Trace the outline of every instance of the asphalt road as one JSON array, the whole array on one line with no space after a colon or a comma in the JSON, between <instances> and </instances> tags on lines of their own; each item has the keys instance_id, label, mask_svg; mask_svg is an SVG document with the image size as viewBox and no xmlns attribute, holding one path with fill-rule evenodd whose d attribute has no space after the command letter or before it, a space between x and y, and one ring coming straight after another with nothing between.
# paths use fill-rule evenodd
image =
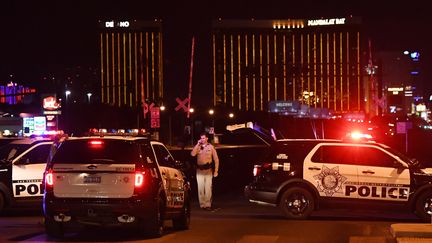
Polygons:
<instances>
[{"instance_id":1,"label":"asphalt road","mask_svg":"<svg viewBox=\"0 0 432 243\"><path fill-rule=\"evenodd\" d=\"M214 202L215 211L211 212L199 209L196 202L193 203L191 226L189 230L183 231L174 231L170 221L166 222L165 235L158 239L149 239L132 230L127 230L116 228L105 229L91 228L73 230L67 233L65 238L61 240L49 238L45 235L40 211L30 210L11 210L0 217L0 242L207 242L257 242L261 243L268 242L396 242L390 232L390 225L394 223L407 222L419 222L414 215L406 213L367 211L331 210L316 212L310 220L288 220L283 218L278 208L251 204L241 197L234 198L220 198Z\"/></svg>"}]
</instances>

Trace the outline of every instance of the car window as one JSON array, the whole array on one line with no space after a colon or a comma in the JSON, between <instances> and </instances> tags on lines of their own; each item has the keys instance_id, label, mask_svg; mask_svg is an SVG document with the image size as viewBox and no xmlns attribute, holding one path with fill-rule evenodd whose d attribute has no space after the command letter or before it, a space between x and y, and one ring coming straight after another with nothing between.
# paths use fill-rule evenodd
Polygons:
<instances>
[{"instance_id":1,"label":"car window","mask_svg":"<svg viewBox=\"0 0 432 243\"><path fill-rule=\"evenodd\" d=\"M6 144L8 145L4 145L0 150L0 160L5 160L9 161L14 159L15 157L19 155L26 150L31 147L31 144Z\"/></svg>"},{"instance_id":2,"label":"car window","mask_svg":"<svg viewBox=\"0 0 432 243\"><path fill-rule=\"evenodd\" d=\"M26 163L33 164L37 164L46 163L48 157L49 151L50 153L51 144L44 144L36 147L26 154L21 157L20 160L22 161L26 161Z\"/></svg>"},{"instance_id":3,"label":"car window","mask_svg":"<svg viewBox=\"0 0 432 243\"><path fill-rule=\"evenodd\" d=\"M158 162L160 166L173 167L174 167L175 163L174 159L173 158L166 148L163 146L158 144L154 144L151 146L153 146Z\"/></svg>"},{"instance_id":4,"label":"car window","mask_svg":"<svg viewBox=\"0 0 432 243\"><path fill-rule=\"evenodd\" d=\"M100 140L94 139L96 140L67 140L60 145L53 157L51 161L53 163L62 163L79 164L88 163L111 164L121 164L136 163L140 161L138 146L132 142L114 139L106 139Z\"/></svg>"},{"instance_id":5,"label":"car window","mask_svg":"<svg viewBox=\"0 0 432 243\"><path fill-rule=\"evenodd\" d=\"M271 146L270 153L266 154L264 159L267 161L273 161L277 159L281 159L286 158L285 160L291 162L299 162L303 161L306 156L313 147L315 145L310 143L304 142L296 143L295 141L294 143L288 142L278 142Z\"/></svg>"},{"instance_id":6,"label":"car window","mask_svg":"<svg viewBox=\"0 0 432 243\"><path fill-rule=\"evenodd\" d=\"M357 154L357 161L359 165L373 166L386 167L394 167L394 163L395 159L386 153L376 148L370 147L358 147Z\"/></svg>"},{"instance_id":7,"label":"car window","mask_svg":"<svg viewBox=\"0 0 432 243\"><path fill-rule=\"evenodd\" d=\"M141 153L143 156L143 162L144 160L146 164L152 164L151 167L157 167L156 164L156 160L152 149L149 143L141 143L139 144L141 152Z\"/></svg>"},{"instance_id":8,"label":"car window","mask_svg":"<svg viewBox=\"0 0 432 243\"><path fill-rule=\"evenodd\" d=\"M355 164L354 156L353 154L355 146L333 145L324 145L318 148L318 149L312 157L312 162L320 163L335 164Z\"/></svg>"}]
</instances>

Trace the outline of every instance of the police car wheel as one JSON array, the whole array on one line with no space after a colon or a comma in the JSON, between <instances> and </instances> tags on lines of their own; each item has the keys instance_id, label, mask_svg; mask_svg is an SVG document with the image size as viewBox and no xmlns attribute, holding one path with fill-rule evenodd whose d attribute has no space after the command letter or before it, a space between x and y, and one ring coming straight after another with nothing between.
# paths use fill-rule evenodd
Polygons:
<instances>
[{"instance_id":1,"label":"police car wheel","mask_svg":"<svg viewBox=\"0 0 432 243\"><path fill-rule=\"evenodd\" d=\"M48 236L56 238L63 238L64 235L63 226L61 223L56 222L53 220L46 217L45 220L45 231Z\"/></svg>"},{"instance_id":2,"label":"police car wheel","mask_svg":"<svg viewBox=\"0 0 432 243\"><path fill-rule=\"evenodd\" d=\"M151 217L145 220L143 225L148 236L156 238L158 238L162 236L164 232L164 215L163 210L164 206L164 202L160 197L157 202L155 204L155 208Z\"/></svg>"},{"instance_id":3,"label":"police car wheel","mask_svg":"<svg viewBox=\"0 0 432 243\"><path fill-rule=\"evenodd\" d=\"M314 208L314 199L311 193L308 190L298 187L288 189L282 194L279 206L282 210L287 218L296 219L306 219L312 212Z\"/></svg>"},{"instance_id":4,"label":"police car wheel","mask_svg":"<svg viewBox=\"0 0 432 243\"><path fill-rule=\"evenodd\" d=\"M431 221L432 213L432 192L425 192L419 196L416 202L416 213L422 220L426 222L430 222Z\"/></svg>"},{"instance_id":5,"label":"police car wheel","mask_svg":"<svg viewBox=\"0 0 432 243\"><path fill-rule=\"evenodd\" d=\"M173 218L172 223L173 221L173 227L178 230L185 230L189 229L190 221L190 204L189 199L186 199L184 205L182 209L181 215L179 217Z\"/></svg>"}]
</instances>

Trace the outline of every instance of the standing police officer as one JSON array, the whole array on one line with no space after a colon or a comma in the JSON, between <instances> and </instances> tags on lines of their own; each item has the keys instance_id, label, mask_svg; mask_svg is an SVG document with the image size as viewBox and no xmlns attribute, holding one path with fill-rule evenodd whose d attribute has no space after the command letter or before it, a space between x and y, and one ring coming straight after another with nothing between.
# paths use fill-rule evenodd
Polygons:
<instances>
[{"instance_id":1,"label":"standing police officer","mask_svg":"<svg viewBox=\"0 0 432 243\"><path fill-rule=\"evenodd\" d=\"M200 138L197 144L196 144L190 154L193 156L199 155L197 157L197 169L196 174L198 189L198 195L200 207L207 210L211 210L212 196L212 178L218 176L219 162L218 156L216 151L214 147L208 141L208 137L206 133L201 133ZM213 168L212 161L214 161L214 171Z\"/></svg>"}]
</instances>

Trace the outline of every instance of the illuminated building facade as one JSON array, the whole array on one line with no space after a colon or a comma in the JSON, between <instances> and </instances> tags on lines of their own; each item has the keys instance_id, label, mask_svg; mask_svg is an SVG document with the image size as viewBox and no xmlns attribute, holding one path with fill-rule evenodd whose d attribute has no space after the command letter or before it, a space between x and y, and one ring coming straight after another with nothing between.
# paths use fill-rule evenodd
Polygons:
<instances>
[{"instance_id":1,"label":"illuminated building facade","mask_svg":"<svg viewBox=\"0 0 432 243\"><path fill-rule=\"evenodd\" d=\"M20 85L16 83L11 82L6 85L1 85L0 88L0 104L6 104L10 105L19 104L23 103L23 100L26 95L28 95L36 93L36 90L31 88Z\"/></svg>"},{"instance_id":2,"label":"illuminated building facade","mask_svg":"<svg viewBox=\"0 0 432 243\"><path fill-rule=\"evenodd\" d=\"M269 102L275 100L298 101L312 108L328 109L337 113L364 111L364 87L363 83L365 59L363 55L364 42L361 30L361 20L357 18L341 18L337 19L325 19L311 20L299 19L277 20L220 20L213 21L212 34L214 105L224 105L245 111L267 111Z\"/></svg>"},{"instance_id":3,"label":"illuminated building facade","mask_svg":"<svg viewBox=\"0 0 432 243\"><path fill-rule=\"evenodd\" d=\"M163 98L163 92L162 31L162 24L160 20L148 21L99 21L100 32L99 36L100 54L101 78L101 102L115 106L128 106L132 107L139 106L147 100L157 100Z\"/></svg>"}]
</instances>

